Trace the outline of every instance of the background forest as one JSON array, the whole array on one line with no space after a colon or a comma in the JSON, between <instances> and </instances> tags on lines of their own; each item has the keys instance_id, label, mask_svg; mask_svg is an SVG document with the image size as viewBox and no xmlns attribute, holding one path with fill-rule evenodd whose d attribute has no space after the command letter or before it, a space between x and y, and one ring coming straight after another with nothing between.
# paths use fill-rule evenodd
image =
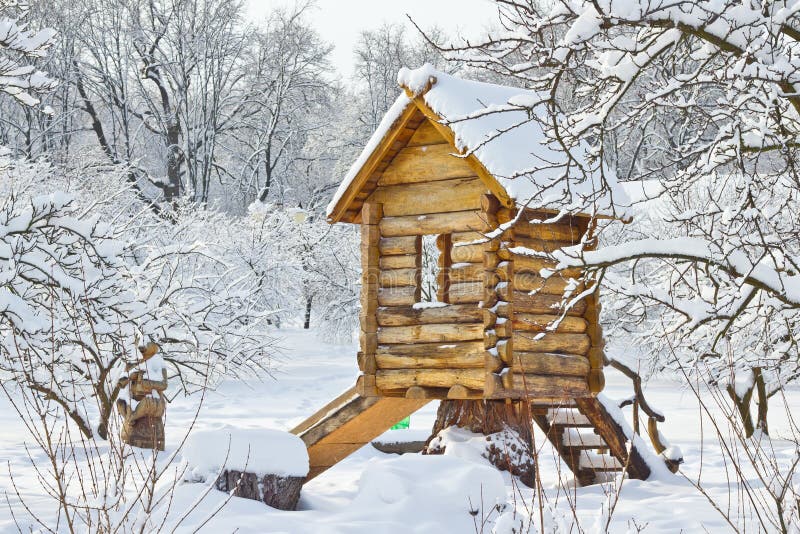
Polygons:
<instances>
[{"instance_id":1,"label":"background forest","mask_svg":"<svg viewBox=\"0 0 800 534\"><path fill-rule=\"evenodd\" d=\"M597 221L600 251L571 250L552 253L558 272L578 266L604 289L606 336L637 355L627 363L644 375L669 375L722 411L731 424L715 432L740 481L745 509L771 511L758 519L759 527L787 532L800 513L798 426L790 419L789 443L779 454L752 440L769 439L768 401L791 414L784 392L800 375L800 233L797 219L800 177L796 158L800 105L797 8L794 3L684 2L552 2L497 0L499 15L482 40L467 42L434 27L414 32L386 23L359 35L350 78L335 72L331 49L308 21L314 2L297 2L252 21L245 2L225 0L0 0L0 376L8 399L25 399L16 409L32 429L66 416L83 438L107 438L120 392L119 381L138 344L151 339L160 345L170 372L170 395L203 394L224 381L265 378L280 370L281 329L311 329L325 337L350 343L357 328L360 269L357 228L326 223L326 207L344 175L398 95L397 71L426 64L464 77L536 89L539 99L512 102L484 113L525 110L570 163L553 169L552 187L566 190L560 214L590 211L594 197L575 198L568 185L600 173L598 196L619 180L631 200L617 207L628 225ZM744 456L759 480L754 495L738 464ZM65 504L67 489L55 485L54 494Z\"/></svg>"}]
</instances>

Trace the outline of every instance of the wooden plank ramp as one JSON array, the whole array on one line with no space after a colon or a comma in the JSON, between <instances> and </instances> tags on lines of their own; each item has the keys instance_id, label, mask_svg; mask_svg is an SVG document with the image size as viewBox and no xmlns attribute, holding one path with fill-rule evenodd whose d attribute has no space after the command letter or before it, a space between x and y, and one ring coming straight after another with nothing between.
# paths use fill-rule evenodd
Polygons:
<instances>
[{"instance_id":1,"label":"wooden plank ramp","mask_svg":"<svg viewBox=\"0 0 800 534\"><path fill-rule=\"evenodd\" d=\"M308 449L310 468L307 480L312 479L377 437L399 421L413 413L432 400L428 399L413 399L386 397L366 397L359 395L356 385L329 403L291 431L303 440Z\"/></svg>"}]
</instances>

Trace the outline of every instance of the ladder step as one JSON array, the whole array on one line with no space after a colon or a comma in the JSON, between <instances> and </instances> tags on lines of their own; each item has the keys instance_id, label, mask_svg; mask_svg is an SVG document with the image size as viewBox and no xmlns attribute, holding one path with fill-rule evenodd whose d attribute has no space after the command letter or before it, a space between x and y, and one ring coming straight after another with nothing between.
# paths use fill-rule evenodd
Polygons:
<instances>
[{"instance_id":1,"label":"ladder step","mask_svg":"<svg viewBox=\"0 0 800 534\"><path fill-rule=\"evenodd\" d=\"M583 429L589 428L594 429L594 425L588 423L573 423L569 424L563 423L555 423L550 426L563 429L576 428L585 428Z\"/></svg>"},{"instance_id":2,"label":"ladder step","mask_svg":"<svg viewBox=\"0 0 800 534\"><path fill-rule=\"evenodd\" d=\"M591 469L599 471L609 471L616 470L618 471L623 469L623 466L614 456L597 454L590 451L582 451L581 453L579 465L582 468Z\"/></svg>"},{"instance_id":3,"label":"ladder step","mask_svg":"<svg viewBox=\"0 0 800 534\"><path fill-rule=\"evenodd\" d=\"M588 450L596 452L600 448L596 445L586 444L578 444L566 445L565 443L564 448L566 449L581 450Z\"/></svg>"},{"instance_id":4,"label":"ladder step","mask_svg":"<svg viewBox=\"0 0 800 534\"><path fill-rule=\"evenodd\" d=\"M576 409L557 408L559 409L550 409L547 414L549 422L554 425L573 426L583 426L585 427L592 426L588 419Z\"/></svg>"},{"instance_id":5,"label":"ladder step","mask_svg":"<svg viewBox=\"0 0 800 534\"><path fill-rule=\"evenodd\" d=\"M603 438L593 432L582 432L574 428L566 428L562 437L562 444L568 446L590 446L594 448L606 447L607 445Z\"/></svg>"}]
</instances>

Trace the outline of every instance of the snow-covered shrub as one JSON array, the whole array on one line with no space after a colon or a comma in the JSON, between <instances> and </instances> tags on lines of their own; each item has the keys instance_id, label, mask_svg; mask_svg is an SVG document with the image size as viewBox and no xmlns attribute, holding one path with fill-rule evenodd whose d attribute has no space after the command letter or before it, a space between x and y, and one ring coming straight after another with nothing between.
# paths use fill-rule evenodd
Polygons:
<instances>
[{"instance_id":1,"label":"snow-covered shrub","mask_svg":"<svg viewBox=\"0 0 800 534\"><path fill-rule=\"evenodd\" d=\"M155 340L168 364L173 394L177 389L187 392L216 384L223 376L258 378L269 372L272 340L269 330L279 286L265 282L265 274L251 270L245 260L249 249L247 225L241 221L197 206L181 205L171 220L160 219L139 201L126 182L125 170L114 166L85 169L82 179L66 178L59 169L43 163L25 163L5 159L2 170L0 214L3 218L5 321L1 365L18 384L37 388L44 396L54 396L88 435L95 425L103 436L119 391L118 380L127 361L135 359L137 340ZM100 400L98 412L80 407L90 395ZM45 194L62 186L69 193ZM98 418L94 426L87 418Z\"/></svg>"}]
</instances>

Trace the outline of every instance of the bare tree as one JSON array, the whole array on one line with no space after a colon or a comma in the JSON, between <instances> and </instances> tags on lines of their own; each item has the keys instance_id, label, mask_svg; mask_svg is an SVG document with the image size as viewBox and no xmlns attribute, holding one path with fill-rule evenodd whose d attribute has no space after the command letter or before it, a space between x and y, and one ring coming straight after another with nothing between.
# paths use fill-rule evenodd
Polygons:
<instances>
[{"instance_id":1,"label":"bare tree","mask_svg":"<svg viewBox=\"0 0 800 534\"><path fill-rule=\"evenodd\" d=\"M579 247L554 253L558 268L583 266L587 278L616 293L618 326L636 332L663 365L679 360L722 386L748 380L758 368L768 396L798 377L798 305L800 301L800 236L796 216L800 179L796 162L800 104L797 95L798 64L794 53L800 33L798 15L783 4L756 5L727 2L677 2L666 4L644 0L623 6L606 2L558 2L544 5L532 0L499 0L502 30L476 46L468 43L447 48L444 52L474 68L482 68L513 79L541 95L535 102L509 101L508 110L529 108L533 120L542 120L549 144L573 162L587 161L600 177L595 188L615 198L616 215L635 215L634 223L621 232L599 219L592 236L613 245L590 253ZM602 177L614 165L617 177L639 180L625 189L643 208L625 207L625 194ZM567 191L586 179L585 166L573 165L557 178ZM568 207L592 213L596 195ZM664 350L667 337L672 341L676 356ZM752 388L733 388L739 398ZM572 302L583 295L569 295Z\"/></svg>"}]
</instances>

